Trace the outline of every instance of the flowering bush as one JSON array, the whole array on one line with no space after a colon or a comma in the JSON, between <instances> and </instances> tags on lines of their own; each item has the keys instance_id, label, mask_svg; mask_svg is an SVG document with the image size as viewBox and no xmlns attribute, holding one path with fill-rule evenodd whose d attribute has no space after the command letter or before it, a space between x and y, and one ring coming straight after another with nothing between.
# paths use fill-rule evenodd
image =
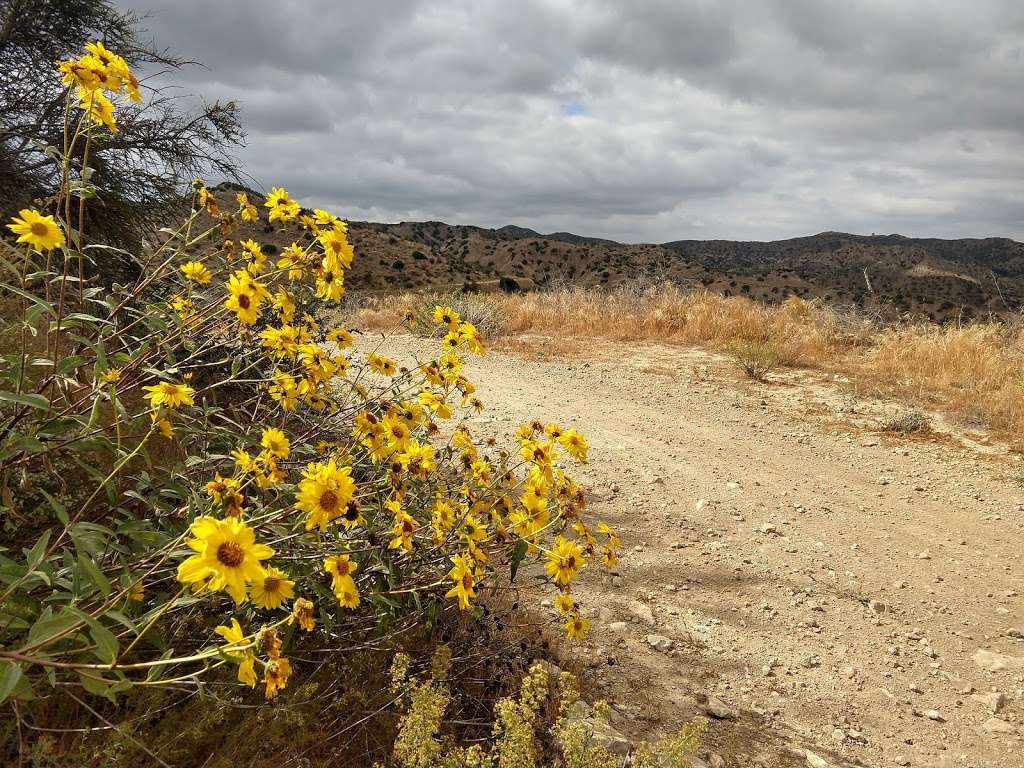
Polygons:
<instances>
[{"instance_id":1,"label":"flowering bush","mask_svg":"<svg viewBox=\"0 0 1024 768\"><path fill-rule=\"evenodd\" d=\"M197 180L189 214L138 260L146 267L134 285L103 287L85 279L87 263L100 264L110 248L86 241L86 200L103 192L90 185L89 148L117 129L118 100L139 98L138 82L120 57L94 42L80 58L58 64L67 92L65 145L45 149L59 167L64 186L50 213L25 208L8 226L17 243L3 245L4 300L17 308L0 368L0 496L8 539L26 544L0 549L0 700L16 701L77 688L112 699L134 686L197 686L218 667L233 666L240 682L272 698L287 686L293 669L287 653L297 631L308 633L304 648L343 649L358 639L435 621L443 611L471 611L484 589L528 560L542 561L570 639L585 635L589 627L571 596L571 583L590 560L614 564L619 542L613 529L584 520L585 494L561 465L587 461L587 441L576 430L533 422L516 431L517 454L476 439L460 414L483 408L465 371L468 356L485 353L480 332L449 307L437 306L432 319L443 332L436 356L401 366L380 347L360 350L345 328L325 326L319 308L340 300L354 255L344 221L324 210L305 210L279 187L259 202L240 191L229 207ZM271 260L256 240L232 241L240 220L302 226L303 236Z\"/></svg>"}]
</instances>

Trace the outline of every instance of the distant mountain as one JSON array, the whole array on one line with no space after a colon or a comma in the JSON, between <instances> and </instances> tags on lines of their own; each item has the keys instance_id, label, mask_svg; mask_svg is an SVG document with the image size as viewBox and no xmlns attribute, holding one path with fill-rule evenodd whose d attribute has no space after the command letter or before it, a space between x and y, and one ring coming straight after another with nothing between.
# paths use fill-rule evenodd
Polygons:
<instances>
[{"instance_id":1,"label":"distant mountain","mask_svg":"<svg viewBox=\"0 0 1024 768\"><path fill-rule=\"evenodd\" d=\"M834 305L855 305L890 318L908 315L939 321L1011 314L1024 305L1024 244L1001 238L947 240L905 237L897 234L867 236L833 232L771 242L712 240L683 240L660 244L625 244L563 232L546 235L514 225L493 229L431 221L390 224L350 222L350 235L358 256L345 281L350 288L377 291L422 289L469 290L531 289L559 285L612 286L631 281L673 282L728 295L740 295L775 303L791 295L821 299ZM279 233L262 225L244 227L238 237L252 236L273 248L282 248L303 236L301 231Z\"/></svg>"}]
</instances>

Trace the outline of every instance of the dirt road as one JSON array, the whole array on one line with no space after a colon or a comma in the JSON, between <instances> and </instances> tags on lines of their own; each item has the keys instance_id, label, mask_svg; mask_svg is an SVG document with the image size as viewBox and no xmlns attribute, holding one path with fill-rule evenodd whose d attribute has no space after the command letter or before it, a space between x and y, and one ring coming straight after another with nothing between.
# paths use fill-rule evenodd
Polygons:
<instances>
[{"instance_id":1,"label":"dirt road","mask_svg":"<svg viewBox=\"0 0 1024 768\"><path fill-rule=\"evenodd\" d=\"M591 440L590 462L577 474L592 496L591 511L620 528L626 552L614 577L587 573L578 592L595 625L589 640L572 650L610 701L626 702L614 722L629 735L653 735L696 715L711 716L707 743L711 765L801 765L1024 766L1024 489L1010 478L1020 470L996 449L958 446L959 438L920 440L879 432L879 421L895 406L859 397L810 372L778 374L768 385L739 380L726 359L699 351L656 346L593 345L585 360L530 361L493 353L472 363L469 371L488 407L474 431L507 437L517 424L535 417L577 427ZM423 350L420 341L407 339L410 349Z\"/></svg>"}]
</instances>

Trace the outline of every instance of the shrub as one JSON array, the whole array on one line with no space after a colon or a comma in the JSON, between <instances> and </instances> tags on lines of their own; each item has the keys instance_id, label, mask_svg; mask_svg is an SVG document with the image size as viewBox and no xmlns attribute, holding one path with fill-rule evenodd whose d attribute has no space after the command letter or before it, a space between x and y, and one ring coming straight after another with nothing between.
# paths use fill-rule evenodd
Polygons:
<instances>
[{"instance_id":1,"label":"shrub","mask_svg":"<svg viewBox=\"0 0 1024 768\"><path fill-rule=\"evenodd\" d=\"M448 307L454 310L462 322L468 322L486 338L497 332L502 326L503 318L500 305L489 295L472 292L461 291L457 292L431 293L415 297L413 307L410 311L413 330L423 335L434 336L443 336L448 330L446 325L436 323L435 318L435 310L439 307Z\"/></svg>"},{"instance_id":2,"label":"shrub","mask_svg":"<svg viewBox=\"0 0 1024 768\"><path fill-rule=\"evenodd\" d=\"M781 359L778 348L773 342L752 340L739 340L730 347L730 354L737 367L749 378L755 381L762 382L766 381L769 374L780 365Z\"/></svg>"},{"instance_id":3,"label":"shrub","mask_svg":"<svg viewBox=\"0 0 1024 768\"><path fill-rule=\"evenodd\" d=\"M371 642L386 643L419 625L431 627L445 614L475 610L478 594L527 560L543 562L569 637L581 637L589 627L570 595L573 578L596 557L614 565L619 539L606 525L592 531L585 515L585 496L562 464L586 462L587 442L576 430L533 422L518 429L514 455L474 438L459 415L483 408L465 371L469 355L484 353L480 333L449 307L436 307L433 320L447 335L434 358L405 367L376 349L358 352L346 328L322 326L316 315L344 297L344 275L354 256L345 223L325 210L302 211L285 190L274 188L259 207L242 191L226 204L196 180L190 213L142 260L147 269L133 286L91 287L76 278L77 263L103 252L87 242L83 230L85 200L97 192L77 163L116 126L119 96L132 81L124 60L96 44L80 59L61 63L60 70L77 91L67 98L68 140L62 148L48 148L66 190L51 214L25 208L10 226L19 244L2 243L3 302L17 310L3 337L14 347L0 362L0 493L5 521L15 521L21 545L0 550L0 703L13 699L18 720L32 701L86 695L115 701L131 688L203 689L204 680L227 668L249 689L262 679L266 698L278 696L307 663L288 655L300 643L304 660ZM259 242L228 239L238 220L260 221L270 229L298 220L313 237L270 260ZM448 438L440 441L441 423L451 421Z\"/></svg>"},{"instance_id":4,"label":"shrub","mask_svg":"<svg viewBox=\"0 0 1024 768\"><path fill-rule=\"evenodd\" d=\"M430 768L434 766L473 766L480 768L531 768L548 765L569 768L615 768L623 763L623 758L610 752L603 743L600 732L607 727L608 705L600 702L594 707L592 716L581 717L579 712L591 710L579 700L576 679L563 671L553 686L547 666L541 663L534 664L522 681L518 695L497 702L491 742L486 744L477 743L467 748L442 735L440 725L450 700L446 685L435 676L425 680L405 677L406 663L399 658L399 672L395 679L403 689L402 702L407 709L399 724L392 757L398 768ZM654 742L643 742L633 751L630 763L638 768L688 768L697 752L706 722L698 719L670 736ZM547 708L553 709L553 718L546 717Z\"/></svg>"},{"instance_id":5,"label":"shrub","mask_svg":"<svg viewBox=\"0 0 1024 768\"><path fill-rule=\"evenodd\" d=\"M927 433L931 431L931 420L926 414L916 409L901 408L884 420L882 427L883 431L904 434Z\"/></svg>"}]
</instances>

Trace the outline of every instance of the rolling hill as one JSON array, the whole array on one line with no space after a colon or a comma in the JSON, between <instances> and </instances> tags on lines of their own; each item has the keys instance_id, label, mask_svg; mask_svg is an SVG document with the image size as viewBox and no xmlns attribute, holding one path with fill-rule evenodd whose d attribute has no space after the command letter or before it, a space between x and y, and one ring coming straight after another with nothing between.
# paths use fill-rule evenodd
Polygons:
<instances>
[{"instance_id":1,"label":"rolling hill","mask_svg":"<svg viewBox=\"0 0 1024 768\"><path fill-rule=\"evenodd\" d=\"M345 280L350 288L377 292L422 289L469 290L532 289L559 285L612 286L631 281L669 281L726 294L774 302L791 295L820 299L834 305L855 305L889 319L905 315L939 321L1012 314L1024 304L1024 243L1002 238L946 240L884 235L867 236L833 232L771 242L711 240L682 240L659 244L627 244L563 232L543 234L516 225L493 229L431 221L390 224L350 221L350 237L359 256ZM262 225L243 227L238 237L252 237L273 248L283 248L303 234L298 230L282 232Z\"/></svg>"}]
</instances>

